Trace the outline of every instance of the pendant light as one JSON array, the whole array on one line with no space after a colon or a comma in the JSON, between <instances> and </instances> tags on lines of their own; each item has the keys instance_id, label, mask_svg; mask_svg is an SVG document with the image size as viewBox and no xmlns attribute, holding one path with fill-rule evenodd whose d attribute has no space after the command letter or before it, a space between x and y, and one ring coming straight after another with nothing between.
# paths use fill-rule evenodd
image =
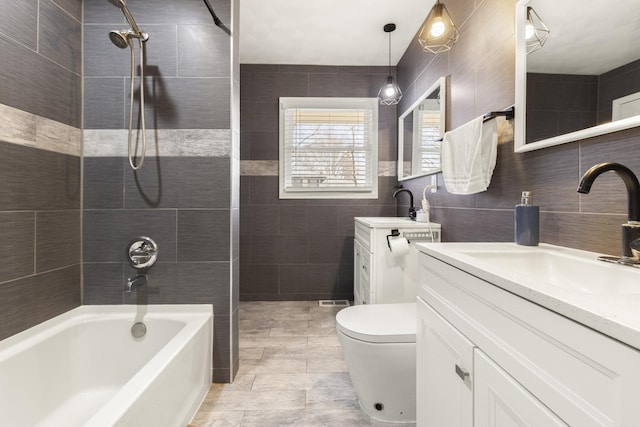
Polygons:
<instances>
[{"instance_id":1,"label":"pendant light","mask_svg":"<svg viewBox=\"0 0 640 427\"><path fill-rule=\"evenodd\" d=\"M526 49L527 55L541 48L545 43L550 31L532 7L527 7L525 31Z\"/></svg>"},{"instance_id":2,"label":"pendant light","mask_svg":"<svg viewBox=\"0 0 640 427\"><path fill-rule=\"evenodd\" d=\"M389 74L379 92L378 97L380 104L385 105L394 105L398 103L402 97L402 92L391 74L391 34L396 28L396 24L390 23L383 27L384 31L389 34L389 59L388 66Z\"/></svg>"},{"instance_id":3,"label":"pendant light","mask_svg":"<svg viewBox=\"0 0 640 427\"><path fill-rule=\"evenodd\" d=\"M418 36L418 40L424 52L430 52L434 54L450 50L457 41L459 37L459 31L455 26L444 4L441 3L437 0L424 22Z\"/></svg>"}]
</instances>

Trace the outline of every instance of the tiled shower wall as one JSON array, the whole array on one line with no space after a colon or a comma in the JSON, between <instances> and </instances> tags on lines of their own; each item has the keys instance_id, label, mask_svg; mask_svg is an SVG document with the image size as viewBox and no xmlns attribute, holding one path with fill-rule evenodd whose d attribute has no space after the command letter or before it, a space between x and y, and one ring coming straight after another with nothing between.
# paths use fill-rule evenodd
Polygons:
<instances>
[{"instance_id":1,"label":"tiled shower wall","mask_svg":"<svg viewBox=\"0 0 640 427\"><path fill-rule=\"evenodd\" d=\"M85 60L84 97L84 207L83 216L84 304L160 303L206 303L214 306L214 382L229 382L237 368L237 351L239 180L239 137L238 102L232 99L239 96L239 69L237 59L237 34L230 35L237 26L237 2L226 0L210 1L226 28L216 27L202 0L160 1L129 0L127 4L141 29L150 34L146 44L145 85L148 153L142 169L135 173L129 166L126 152L129 103L130 66L128 49L122 50L109 43L108 31L125 26L122 12L107 1L86 1L84 12L84 56ZM149 270L149 285L130 294L123 293L125 280L137 272L126 263L125 247L136 236L149 236L159 245L158 263Z\"/></svg>"},{"instance_id":2,"label":"tiled shower wall","mask_svg":"<svg viewBox=\"0 0 640 427\"><path fill-rule=\"evenodd\" d=\"M241 275L240 297L244 300L301 300L353 298L353 254L354 216L395 216L395 200L392 196L396 182L396 106L380 106L378 127L379 187L378 199L305 200L280 200L278 186L278 97L376 97L387 75L387 67L348 67L242 64L241 69L241 113L242 121L241 144L242 173L241 182Z\"/></svg>"},{"instance_id":3,"label":"tiled shower wall","mask_svg":"<svg viewBox=\"0 0 640 427\"><path fill-rule=\"evenodd\" d=\"M81 34L82 0L23 0L0 2L0 152L0 340L75 307L81 303L80 268L80 241L81 67Z\"/></svg>"},{"instance_id":4,"label":"tiled shower wall","mask_svg":"<svg viewBox=\"0 0 640 427\"><path fill-rule=\"evenodd\" d=\"M579 195L576 190L581 175L594 164L605 161L618 161L640 174L640 152L637 148L640 129L634 129L522 154L514 153L510 126L506 126L499 144L496 168L488 191L474 195L462 196L449 194L442 185L442 176L438 176L439 188L437 193L428 195L432 206L432 220L443 224L442 238L446 241L511 241L513 237L513 206L519 202L521 190L530 190L541 211L541 241L594 251L617 254L621 251L620 223L626 222L626 192L622 181L612 173L597 178L590 195ZM451 51L436 56L420 51L415 38L398 65L398 80L406 94L398 108L399 115L440 76L450 75L451 94L449 128L455 127L489 111L504 109L514 103L514 28L515 2L511 0L448 0L447 6L454 21L460 24L460 39ZM428 177L405 181L404 185L418 195L430 181Z\"/></svg>"}]
</instances>

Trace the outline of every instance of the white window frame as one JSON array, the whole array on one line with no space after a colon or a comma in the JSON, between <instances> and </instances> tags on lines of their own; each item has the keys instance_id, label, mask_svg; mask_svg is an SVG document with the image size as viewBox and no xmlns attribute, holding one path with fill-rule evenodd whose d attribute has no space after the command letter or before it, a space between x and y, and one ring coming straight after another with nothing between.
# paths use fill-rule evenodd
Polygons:
<instances>
[{"instance_id":1,"label":"white window frame","mask_svg":"<svg viewBox=\"0 0 640 427\"><path fill-rule=\"evenodd\" d=\"M378 199L378 105L377 98L329 98L307 97L280 97L279 102L279 198L284 199ZM370 188L313 188L304 189L298 188L286 188L285 165L287 161L285 150L285 111L288 108L353 109L369 109L372 113L371 128L369 132L369 138L371 142L370 152L370 180L372 184Z\"/></svg>"}]
</instances>

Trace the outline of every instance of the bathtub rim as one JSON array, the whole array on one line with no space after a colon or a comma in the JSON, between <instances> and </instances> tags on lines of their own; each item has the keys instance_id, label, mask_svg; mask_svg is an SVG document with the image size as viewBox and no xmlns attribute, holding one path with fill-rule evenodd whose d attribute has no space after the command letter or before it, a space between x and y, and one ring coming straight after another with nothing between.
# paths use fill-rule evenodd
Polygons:
<instances>
[{"instance_id":1,"label":"bathtub rim","mask_svg":"<svg viewBox=\"0 0 640 427\"><path fill-rule=\"evenodd\" d=\"M130 315L134 315L132 322L141 315L143 320L149 316L159 318L159 315L174 314L195 320L202 315L214 316L212 304L166 304L140 305L124 304L122 305L85 305L79 306L4 339L0 341L0 363L5 360L27 349L40 341L50 337L63 330L73 325L91 321L100 320L104 315L117 316L110 318L130 319ZM144 307L144 313L140 312L140 307Z\"/></svg>"}]
</instances>

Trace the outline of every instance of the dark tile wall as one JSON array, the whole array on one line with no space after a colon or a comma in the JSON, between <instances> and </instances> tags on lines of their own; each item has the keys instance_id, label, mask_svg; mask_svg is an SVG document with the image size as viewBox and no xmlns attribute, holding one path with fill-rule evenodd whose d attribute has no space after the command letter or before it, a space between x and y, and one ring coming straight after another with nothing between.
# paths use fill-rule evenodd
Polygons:
<instances>
[{"instance_id":1,"label":"dark tile wall","mask_svg":"<svg viewBox=\"0 0 640 427\"><path fill-rule=\"evenodd\" d=\"M48 151L51 147L32 148L0 140L0 275L0 340L78 306L81 299L80 250L80 160L77 156ZM0 103L26 112L76 127L80 127L81 43L81 0L52 1L48 0L25 0L21 1L5 1L0 4ZM8 119L0 120L5 131L19 125ZM60 139L66 135L50 135Z\"/></svg>"},{"instance_id":2,"label":"dark tile wall","mask_svg":"<svg viewBox=\"0 0 640 427\"><path fill-rule=\"evenodd\" d=\"M612 100L640 91L640 59L610 71L599 76L598 111L598 123L604 123L610 121L612 116Z\"/></svg>"},{"instance_id":3,"label":"dark tile wall","mask_svg":"<svg viewBox=\"0 0 640 427\"><path fill-rule=\"evenodd\" d=\"M541 207L541 241L605 253L620 254L620 224L626 221L626 193L623 182L614 174L608 173L596 179L590 195L579 195L576 190L581 175L592 165L604 161L617 161L640 173L640 154L637 149L640 129L633 129L527 153L517 154L513 152L513 139L508 124L499 143L497 162L490 187L486 192L465 196L449 194L442 184L442 176L438 175L438 193L428 195L433 209L432 220L443 224L443 241L511 241L513 237L513 206L518 203L523 190L533 190L534 202ZM502 109L514 103L514 26L515 2L508 0L488 0L478 3L471 0L453 0L446 3L455 22L462 22L460 41L450 52L436 56L420 52L415 39L398 64L398 80L407 91L398 110L399 114L440 76L450 75L451 93L449 128L458 126L488 111ZM417 195L430 181L429 176L402 182ZM492 28L500 29L497 33L485 31L489 14Z\"/></svg>"},{"instance_id":4,"label":"dark tile wall","mask_svg":"<svg viewBox=\"0 0 640 427\"><path fill-rule=\"evenodd\" d=\"M526 141L531 142L591 127L597 125L598 89L598 76L553 74L527 73L527 112L526 116L527 124Z\"/></svg>"},{"instance_id":5,"label":"dark tile wall","mask_svg":"<svg viewBox=\"0 0 640 427\"><path fill-rule=\"evenodd\" d=\"M79 128L81 113L81 23L78 11L82 4L82 0L69 0L62 2L55 2L51 0L26 0L17 2L5 1L0 5L0 50L2 54L2 63L0 67L0 103Z\"/></svg>"},{"instance_id":6,"label":"dark tile wall","mask_svg":"<svg viewBox=\"0 0 640 427\"><path fill-rule=\"evenodd\" d=\"M395 216L395 201L392 196L396 182L395 169L393 176L379 176L379 197L375 200L353 199L331 200L280 200L278 194L278 177L273 175L266 176L249 172L241 176L240 297L244 300L304 300L353 298L353 252L354 216ZM242 121L241 160L273 161L278 159L278 98L282 96L299 97L375 97L387 74L387 67L360 67L273 65L241 65L241 115ZM379 106L379 161L396 161L396 106Z\"/></svg>"},{"instance_id":7,"label":"dark tile wall","mask_svg":"<svg viewBox=\"0 0 640 427\"><path fill-rule=\"evenodd\" d=\"M231 304L234 281L237 289L236 257L232 256L233 224L238 215L231 202L240 189L232 187L233 163L233 152L223 155L201 153L199 157L156 156L147 158L141 170L132 172L125 157L84 157L84 217L83 222L84 304L129 304L206 303L214 306L214 382L229 382L237 369L237 352L232 354L237 325L232 319L237 313L237 304ZM150 39L146 44L145 85L147 125L149 129L232 129L232 37L214 23L202 0L129 0L127 4L141 29L149 33ZM128 128L130 70L129 51L119 49L110 43L107 31L124 26L122 12L107 1L89 1L84 6L85 64L84 127L91 130L124 129ZM159 244L159 261L149 272L149 285L132 294L123 293L125 280L136 273L125 260L125 247L135 236L149 236ZM211 5L228 28L237 28L237 22L232 24L232 0L213 0ZM155 144L154 131L147 131L148 143ZM195 141L200 145L215 142ZM93 143L85 139L85 145Z\"/></svg>"},{"instance_id":8,"label":"dark tile wall","mask_svg":"<svg viewBox=\"0 0 640 427\"><path fill-rule=\"evenodd\" d=\"M550 74L528 73L527 78L527 130L526 141L531 142L558 135L586 128L611 121L612 115L612 100L640 91L640 59L598 76Z\"/></svg>"}]
</instances>

